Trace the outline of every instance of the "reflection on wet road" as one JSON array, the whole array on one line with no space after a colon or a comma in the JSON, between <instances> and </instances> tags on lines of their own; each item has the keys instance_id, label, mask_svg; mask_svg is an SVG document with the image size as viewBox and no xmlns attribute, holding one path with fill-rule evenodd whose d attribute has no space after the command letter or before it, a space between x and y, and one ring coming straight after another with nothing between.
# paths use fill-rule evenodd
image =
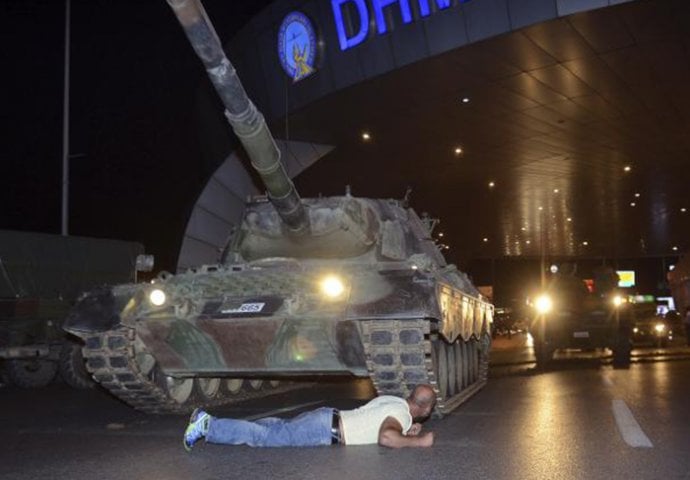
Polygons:
<instances>
[{"instance_id":1,"label":"reflection on wet road","mask_svg":"<svg viewBox=\"0 0 690 480\"><path fill-rule=\"evenodd\" d=\"M189 454L182 449L181 436L187 418L176 416L148 416L137 412L100 390L77 391L60 384L40 390L24 390L8 386L0 389L0 405L4 418L0 425L3 447L0 451L0 479L128 479L133 478L194 479L237 478L323 479L359 478L366 479L564 479L661 478L690 479L690 462L686 452L690 439L690 350L678 345L663 349L638 348L633 351L633 362L629 369L613 369L608 351L560 352L548 371L537 371L527 336L518 334L509 339L500 336L493 343L491 376L487 387L459 409L442 419L433 419L424 426L435 432L436 444L430 449L393 451L377 446L265 449L200 444ZM369 381L339 378L320 381L313 387L217 409L213 414L253 419L268 415L291 416L308 409L328 405L343 409L354 408L375 395Z\"/></svg>"}]
</instances>

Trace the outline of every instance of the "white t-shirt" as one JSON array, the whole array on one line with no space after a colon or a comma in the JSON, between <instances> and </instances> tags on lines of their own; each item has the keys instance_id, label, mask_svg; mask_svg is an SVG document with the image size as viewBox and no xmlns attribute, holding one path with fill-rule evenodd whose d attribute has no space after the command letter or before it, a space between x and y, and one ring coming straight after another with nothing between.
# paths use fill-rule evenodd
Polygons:
<instances>
[{"instance_id":1,"label":"white t-shirt","mask_svg":"<svg viewBox=\"0 0 690 480\"><path fill-rule=\"evenodd\" d=\"M354 410L345 410L340 412L340 416L343 430L342 434L346 445L378 444L379 430L384 420L388 417L394 417L401 425L403 434L407 433L413 423L408 404L406 400L398 397L385 395L376 398L361 407Z\"/></svg>"}]
</instances>

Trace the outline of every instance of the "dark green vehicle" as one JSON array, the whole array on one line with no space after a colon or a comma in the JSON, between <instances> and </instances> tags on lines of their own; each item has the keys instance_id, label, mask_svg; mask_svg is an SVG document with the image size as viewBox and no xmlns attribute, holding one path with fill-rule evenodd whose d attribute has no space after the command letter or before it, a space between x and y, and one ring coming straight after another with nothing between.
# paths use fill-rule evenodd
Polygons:
<instances>
[{"instance_id":1,"label":"dark green vehicle","mask_svg":"<svg viewBox=\"0 0 690 480\"><path fill-rule=\"evenodd\" d=\"M608 348L613 352L613 366L622 367L629 366L630 360L634 315L631 307L616 290L615 271L603 268L596 276L594 284L594 291L590 292L584 282L572 273L557 273L552 275L546 288L532 300L533 314L530 324L530 332L533 338L535 358L539 367L546 367L551 361L556 350L561 349L578 349L587 350L601 348Z\"/></svg>"},{"instance_id":2,"label":"dark green vehicle","mask_svg":"<svg viewBox=\"0 0 690 480\"><path fill-rule=\"evenodd\" d=\"M143 245L134 242L16 231L0 230L0 369L5 380L15 385L30 388L45 386L59 376L67 383L76 388L88 388L94 384L86 370L81 353L81 340L63 330L63 322L79 296L85 291L100 285L134 281L137 256L143 253Z\"/></svg>"},{"instance_id":3,"label":"dark green vehicle","mask_svg":"<svg viewBox=\"0 0 690 480\"><path fill-rule=\"evenodd\" d=\"M87 368L102 385L133 407L150 413L183 412L202 405L210 406L263 395L287 387L283 381L327 375L369 376L379 393L406 396L417 383L432 383L438 397L438 413L450 411L480 389L486 382L493 306L486 302L464 273L445 261L431 235L433 221L418 216L403 200L360 198L349 195L300 199L280 160L280 154L260 112L248 98L198 1L168 0L226 107L226 115L266 187L267 195L248 202L243 219L230 240L218 265L205 265L177 275L161 275L152 285L122 285L92 292L75 307L65 328L84 339Z\"/></svg>"},{"instance_id":4,"label":"dark green vehicle","mask_svg":"<svg viewBox=\"0 0 690 480\"><path fill-rule=\"evenodd\" d=\"M78 388L85 388L92 385L81 358L79 344L68 337L61 327L62 322L69 312L70 303L59 299L17 298L0 298L0 357L2 361L2 371L6 381L23 388L38 388L50 383L56 378L59 369L62 377L67 383Z\"/></svg>"}]
</instances>

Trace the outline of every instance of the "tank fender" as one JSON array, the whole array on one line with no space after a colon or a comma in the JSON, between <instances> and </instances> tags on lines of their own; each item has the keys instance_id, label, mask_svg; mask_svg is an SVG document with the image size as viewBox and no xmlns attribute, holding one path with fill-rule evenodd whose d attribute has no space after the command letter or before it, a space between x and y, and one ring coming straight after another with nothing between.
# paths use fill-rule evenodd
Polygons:
<instances>
[{"instance_id":1,"label":"tank fender","mask_svg":"<svg viewBox=\"0 0 690 480\"><path fill-rule=\"evenodd\" d=\"M449 342L453 342L459 337L466 341L472 337L481 338L482 333L489 331L493 320L493 306L479 298L469 295L458 289L452 287L451 285L440 282L437 285L437 296L441 312L440 332Z\"/></svg>"},{"instance_id":2,"label":"tank fender","mask_svg":"<svg viewBox=\"0 0 690 480\"><path fill-rule=\"evenodd\" d=\"M107 287L103 287L88 293L78 301L68 315L63 325L63 329L75 335L80 336L86 334L99 333L114 329L121 323L119 312L122 308L118 308L116 299L111 288Z\"/></svg>"}]
</instances>

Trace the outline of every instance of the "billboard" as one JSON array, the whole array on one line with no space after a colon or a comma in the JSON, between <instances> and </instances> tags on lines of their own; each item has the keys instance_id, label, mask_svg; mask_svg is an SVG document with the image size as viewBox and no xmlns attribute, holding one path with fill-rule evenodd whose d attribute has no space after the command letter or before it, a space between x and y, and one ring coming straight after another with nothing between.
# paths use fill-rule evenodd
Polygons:
<instances>
[{"instance_id":1,"label":"billboard","mask_svg":"<svg viewBox=\"0 0 690 480\"><path fill-rule=\"evenodd\" d=\"M624 288L633 287L635 286L635 270L617 270L616 272L619 277L618 287Z\"/></svg>"}]
</instances>

